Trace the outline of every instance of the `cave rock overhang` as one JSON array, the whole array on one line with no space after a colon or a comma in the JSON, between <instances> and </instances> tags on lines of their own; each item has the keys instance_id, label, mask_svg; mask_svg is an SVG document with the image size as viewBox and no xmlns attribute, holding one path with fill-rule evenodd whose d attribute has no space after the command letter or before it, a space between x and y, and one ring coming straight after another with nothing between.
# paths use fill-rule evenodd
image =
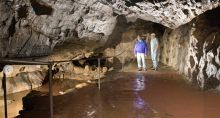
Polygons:
<instances>
[{"instance_id":1,"label":"cave rock overhang","mask_svg":"<svg viewBox=\"0 0 220 118\"><path fill-rule=\"evenodd\" d=\"M180 26L189 22L194 18L208 10L210 10L218 7L220 3L219 4L219 0L193 0L189 0L185 1L185 0L181 1L177 0L146 0L127 0L123 1L119 0L116 1L106 0L106 4L111 5L113 6L114 12L115 13L121 15L125 15L128 22L132 21L133 22L137 20L138 18L143 20L155 22L163 25L172 29L178 28Z\"/></svg>"}]
</instances>

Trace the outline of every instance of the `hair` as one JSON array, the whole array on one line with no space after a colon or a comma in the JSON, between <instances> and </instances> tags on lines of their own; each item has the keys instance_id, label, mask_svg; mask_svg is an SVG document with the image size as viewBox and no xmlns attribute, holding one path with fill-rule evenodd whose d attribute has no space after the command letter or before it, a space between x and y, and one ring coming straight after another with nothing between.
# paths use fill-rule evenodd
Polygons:
<instances>
[{"instance_id":1,"label":"hair","mask_svg":"<svg viewBox=\"0 0 220 118\"><path fill-rule=\"evenodd\" d=\"M155 33L152 33L151 36L155 36Z\"/></svg>"},{"instance_id":2,"label":"hair","mask_svg":"<svg viewBox=\"0 0 220 118\"><path fill-rule=\"evenodd\" d=\"M137 40L139 36L140 37L142 36L138 35L137 35Z\"/></svg>"}]
</instances>

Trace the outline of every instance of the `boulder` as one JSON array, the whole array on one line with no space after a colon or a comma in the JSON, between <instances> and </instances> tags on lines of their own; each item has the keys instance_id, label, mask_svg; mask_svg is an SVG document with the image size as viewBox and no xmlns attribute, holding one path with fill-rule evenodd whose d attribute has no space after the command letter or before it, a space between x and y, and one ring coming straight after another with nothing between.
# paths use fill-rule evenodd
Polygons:
<instances>
[{"instance_id":1,"label":"boulder","mask_svg":"<svg viewBox=\"0 0 220 118\"><path fill-rule=\"evenodd\" d=\"M107 67L103 67L102 70L103 73L106 73L108 71Z\"/></svg>"},{"instance_id":2,"label":"boulder","mask_svg":"<svg viewBox=\"0 0 220 118\"><path fill-rule=\"evenodd\" d=\"M75 66L74 69L74 73L79 74L80 74L84 73L84 68Z\"/></svg>"},{"instance_id":3,"label":"boulder","mask_svg":"<svg viewBox=\"0 0 220 118\"><path fill-rule=\"evenodd\" d=\"M42 86L42 84L46 75L47 75L47 72L45 71L36 71L32 72L23 72L18 74L14 77L8 77L6 78L6 82L7 90L6 88L7 94L9 94L14 93L27 90L35 88ZM3 96L4 92L3 94L2 82L2 78L0 78L0 96Z\"/></svg>"}]
</instances>

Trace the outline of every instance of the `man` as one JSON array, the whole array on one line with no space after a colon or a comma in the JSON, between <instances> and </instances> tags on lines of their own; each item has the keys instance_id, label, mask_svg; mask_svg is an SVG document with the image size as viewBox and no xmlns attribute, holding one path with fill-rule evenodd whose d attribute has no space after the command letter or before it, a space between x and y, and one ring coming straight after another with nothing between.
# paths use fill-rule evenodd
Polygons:
<instances>
[{"instance_id":1,"label":"man","mask_svg":"<svg viewBox=\"0 0 220 118\"><path fill-rule=\"evenodd\" d=\"M159 42L157 38L155 38L155 34L153 32L151 35L151 43L150 41L151 49L151 53L153 64L153 69L151 70L157 70L158 68L158 63L157 58L159 51Z\"/></svg>"},{"instance_id":2,"label":"man","mask_svg":"<svg viewBox=\"0 0 220 118\"><path fill-rule=\"evenodd\" d=\"M140 36L137 36L138 41L136 42L134 50L135 57L137 57L138 69L139 67L138 71L141 71L142 69L141 61L142 59L143 68L146 72L146 67L145 56L147 56L147 53L148 51L146 42L142 39L141 38Z\"/></svg>"}]
</instances>

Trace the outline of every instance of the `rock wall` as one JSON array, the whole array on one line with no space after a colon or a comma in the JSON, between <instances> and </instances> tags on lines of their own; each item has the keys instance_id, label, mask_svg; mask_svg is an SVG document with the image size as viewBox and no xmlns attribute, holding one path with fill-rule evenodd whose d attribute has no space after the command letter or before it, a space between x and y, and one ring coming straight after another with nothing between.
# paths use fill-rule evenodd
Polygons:
<instances>
[{"instance_id":1,"label":"rock wall","mask_svg":"<svg viewBox=\"0 0 220 118\"><path fill-rule=\"evenodd\" d=\"M99 72L97 60L93 60L94 63L90 64L85 61L86 60L81 60L77 65L75 62L75 64L71 62L67 62L57 63L54 65L54 69L56 72L53 77L54 79L58 79L62 82L64 79L69 80L67 79L77 80L90 81L99 79ZM101 63L100 68L100 77L104 77L106 72L112 69L106 69L108 68L103 66L105 65Z\"/></svg>"},{"instance_id":2,"label":"rock wall","mask_svg":"<svg viewBox=\"0 0 220 118\"><path fill-rule=\"evenodd\" d=\"M163 41L161 45L162 50L160 60L164 63L171 66L180 73L185 75L188 82L199 86L203 90L207 89L214 88L214 89L218 87L220 83L219 74L220 65L219 61L220 57L219 56L220 42L219 40L220 36L219 32L220 30L218 21L220 17L214 15L215 13L219 13L220 9L219 8L209 11L204 14L193 20L189 23L178 28L173 30L167 28L163 36Z\"/></svg>"},{"instance_id":3,"label":"rock wall","mask_svg":"<svg viewBox=\"0 0 220 118\"><path fill-rule=\"evenodd\" d=\"M109 36L112 32L116 23L116 17L112 16L112 8L108 6L95 1L88 1L84 0L80 1L73 1L69 0L65 1L56 1L26 0L16 0L12 2L5 1L1 1L1 14L3 14L1 20L1 32L0 36L1 40L5 40L5 42L2 42L2 57L27 57L46 56L50 54L53 50L55 45L58 46L66 43L65 41L70 37L71 39L72 47L77 43L81 43L83 44L89 41L95 43L100 46L89 49L89 52L92 52L94 48L97 48L104 45ZM69 56L75 56L78 55L74 53ZM11 11L10 15L8 11ZM69 53L73 53L70 50Z\"/></svg>"},{"instance_id":4,"label":"rock wall","mask_svg":"<svg viewBox=\"0 0 220 118\"><path fill-rule=\"evenodd\" d=\"M165 30L162 41L160 44L161 53L160 51L161 56L159 56L161 62L167 65L171 66L180 73L188 75L188 64L187 62L189 61L187 57L189 54L189 50L190 44L193 42L189 39L192 39L191 35L192 31L191 30L193 26L193 21L189 23L179 27L179 28L173 30L168 28L168 29Z\"/></svg>"},{"instance_id":5,"label":"rock wall","mask_svg":"<svg viewBox=\"0 0 220 118\"><path fill-rule=\"evenodd\" d=\"M13 69L13 73L10 75L6 75L6 90L7 94L9 94L22 91L36 88L42 85L45 80L46 77L48 72L48 68L47 66L43 66L37 65L39 66L21 65L12 65ZM2 82L3 76L3 72L0 72L0 96L3 96L4 92L3 91Z\"/></svg>"}]
</instances>

